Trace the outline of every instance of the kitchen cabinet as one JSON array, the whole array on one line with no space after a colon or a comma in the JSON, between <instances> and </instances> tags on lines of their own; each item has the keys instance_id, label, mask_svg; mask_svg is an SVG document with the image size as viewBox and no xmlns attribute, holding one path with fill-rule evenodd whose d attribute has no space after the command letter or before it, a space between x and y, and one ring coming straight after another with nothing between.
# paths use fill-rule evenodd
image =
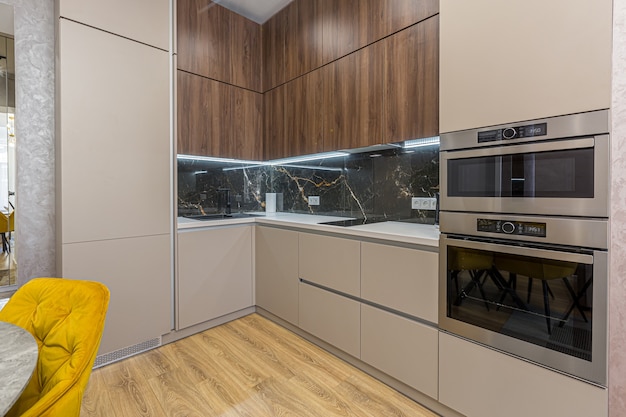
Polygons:
<instances>
[{"instance_id":1,"label":"kitchen cabinet","mask_svg":"<svg viewBox=\"0 0 626 417\"><path fill-rule=\"evenodd\" d=\"M56 226L57 248L56 255L58 272L63 278L99 280L110 289L112 295L99 353L119 359L157 340L172 329L171 223L172 217L170 106L169 5L168 1L104 2L59 1L60 16L57 26L56 99L57 134L56 139L57 188L56 201Z\"/></svg>"},{"instance_id":2,"label":"kitchen cabinet","mask_svg":"<svg viewBox=\"0 0 626 417\"><path fill-rule=\"evenodd\" d=\"M256 262L255 273L256 305L266 310L280 318L298 326L298 306L299 290L298 267L298 232L269 227L257 226L255 233L255 258Z\"/></svg>"},{"instance_id":3,"label":"kitchen cabinet","mask_svg":"<svg viewBox=\"0 0 626 417\"><path fill-rule=\"evenodd\" d=\"M285 84L285 96L284 117L285 129L283 139L284 143L283 148L287 149L287 156L293 156L317 153L323 151L323 131L324 107L322 90L324 86L322 71L316 70Z\"/></svg>"},{"instance_id":4,"label":"kitchen cabinet","mask_svg":"<svg viewBox=\"0 0 626 417\"><path fill-rule=\"evenodd\" d=\"M441 0L441 56L440 127L441 133L609 108L611 104L612 0L561 0L546 2L539 0L516 0L504 2L496 0L482 0L471 2L461 2L453 0Z\"/></svg>"},{"instance_id":5,"label":"kitchen cabinet","mask_svg":"<svg viewBox=\"0 0 626 417\"><path fill-rule=\"evenodd\" d=\"M383 111L383 103L381 99L383 92L384 42L378 42L329 64L320 70L324 81L323 89L324 93L324 135L323 142L325 151L363 147L384 142L382 135Z\"/></svg>"},{"instance_id":6,"label":"kitchen cabinet","mask_svg":"<svg viewBox=\"0 0 626 417\"><path fill-rule=\"evenodd\" d=\"M286 14L284 36L285 60L285 82L292 80L322 66L322 57L323 22L325 18L320 0L310 0L304 1L294 0L282 10Z\"/></svg>"},{"instance_id":7,"label":"kitchen cabinet","mask_svg":"<svg viewBox=\"0 0 626 417\"><path fill-rule=\"evenodd\" d=\"M285 134L285 100L286 86L280 86L264 93L264 129L263 152L263 159L269 160L283 158L288 156L288 140Z\"/></svg>"},{"instance_id":8,"label":"kitchen cabinet","mask_svg":"<svg viewBox=\"0 0 626 417\"><path fill-rule=\"evenodd\" d=\"M608 394L606 389L598 387L499 352L441 332L439 336L439 401L449 407L469 417L499 417L503 415L514 417L525 417L531 415L554 416L582 416L606 417L608 413Z\"/></svg>"},{"instance_id":9,"label":"kitchen cabinet","mask_svg":"<svg viewBox=\"0 0 626 417\"><path fill-rule=\"evenodd\" d=\"M170 39L169 31L170 23L170 0L135 0L131 2L124 0L96 1L70 0L57 0L59 16L76 22L80 22L88 26L143 43L165 51L169 51ZM117 60L117 64L126 64ZM112 61L109 61L109 68Z\"/></svg>"},{"instance_id":10,"label":"kitchen cabinet","mask_svg":"<svg viewBox=\"0 0 626 417\"><path fill-rule=\"evenodd\" d=\"M252 226L219 227L181 231L178 235L178 278L177 282L178 306L178 328L184 328L216 318L249 307L253 306L252 239Z\"/></svg>"},{"instance_id":11,"label":"kitchen cabinet","mask_svg":"<svg viewBox=\"0 0 626 417\"><path fill-rule=\"evenodd\" d=\"M309 333L342 350L356 358L360 358L360 306L359 302L302 282L299 285L299 327Z\"/></svg>"},{"instance_id":12,"label":"kitchen cabinet","mask_svg":"<svg viewBox=\"0 0 626 417\"><path fill-rule=\"evenodd\" d=\"M419 250L410 248L366 242L361 242L361 298L369 301L432 323L437 323L438 307L438 255L437 251Z\"/></svg>"},{"instance_id":13,"label":"kitchen cabinet","mask_svg":"<svg viewBox=\"0 0 626 417\"><path fill-rule=\"evenodd\" d=\"M177 61L178 69L198 75L258 92L262 92L261 79L262 51L261 26L209 0L186 0L177 2Z\"/></svg>"},{"instance_id":14,"label":"kitchen cabinet","mask_svg":"<svg viewBox=\"0 0 626 417\"><path fill-rule=\"evenodd\" d=\"M385 41L385 74L383 98L383 115L384 119L383 134L383 142L396 142L413 139L437 136L439 131L439 66L438 50L439 16L435 16L390 36Z\"/></svg>"},{"instance_id":15,"label":"kitchen cabinet","mask_svg":"<svg viewBox=\"0 0 626 417\"><path fill-rule=\"evenodd\" d=\"M438 395L438 333L437 329L378 308L361 303L361 360L436 400Z\"/></svg>"},{"instance_id":16,"label":"kitchen cabinet","mask_svg":"<svg viewBox=\"0 0 626 417\"><path fill-rule=\"evenodd\" d=\"M300 233L298 250L299 256L299 277L303 280L337 291L357 297L360 297L360 242L356 240L306 233Z\"/></svg>"},{"instance_id":17,"label":"kitchen cabinet","mask_svg":"<svg viewBox=\"0 0 626 417\"><path fill-rule=\"evenodd\" d=\"M262 114L263 98L261 94L202 77L179 70L177 76L178 112L177 153L185 154L254 160L260 159L262 150L257 142L262 138L263 126Z\"/></svg>"}]
</instances>

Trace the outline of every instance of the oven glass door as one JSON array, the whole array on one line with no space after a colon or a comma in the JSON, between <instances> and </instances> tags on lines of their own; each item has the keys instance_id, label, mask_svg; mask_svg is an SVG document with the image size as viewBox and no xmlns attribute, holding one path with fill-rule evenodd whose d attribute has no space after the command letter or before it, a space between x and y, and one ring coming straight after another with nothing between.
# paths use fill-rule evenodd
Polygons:
<instances>
[{"instance_id":1,"label":"oven glass door","mask_svg":"<svg viewBox=\"0 0 626 417\"><path fill-rule=\"evenodd\" d=\"M609 158L608 135L601 135L596 137L558 140L526 144L448 151L441 152L441 211L480 212L570 216L608 217L609 174L606 162Z\"/></svg>"},{"instance_id":2,"label":"oven glass door","mask_svg":"<svg viewBox=\"0 0 626 417\"><path fill-rule=\"evenodd\" d=\"M542 363L560 368L558 358L552 363L546 363L541 359L550 356L544 353L552 351L554 357L574 358L592 367L591 362L602 361L606 322L602 317L607 315L605 306L597 306L594 300L598 293L606 295L606 276L596 276L599 269L594 262L599 253L601 258L605 258L605 253L591 251L586 253L558 251L553 249L511 245L462 239L446 238L442 248L445 265L445 284L442 288L445 295L445 318L439 322L445 327L446 322L462 322L465 326L450 327L460 333L469 328L485 330L482 335L477 330L471 330L463 335ZM584 372L581 377L603 382L601 367L593 376ZM522 341L533 346L526 350L521 343L513 341ZM566 365L564 371L577 374L576 370L568 369ZM499 339L506 341L500 345L493 342Z\"/></svg>"},{"instance_id":3,"label":"oven glass door","mask_svg":"<svg viewBox=\"0 0 626 417\"><path fill-rule=\"evenodd\" d=\"M447 160L448 179L447 195L453 197L525 197L548 198L594 198L594 148L559 150L513 154L481 156Z\"/></svg>"}]
</instances>

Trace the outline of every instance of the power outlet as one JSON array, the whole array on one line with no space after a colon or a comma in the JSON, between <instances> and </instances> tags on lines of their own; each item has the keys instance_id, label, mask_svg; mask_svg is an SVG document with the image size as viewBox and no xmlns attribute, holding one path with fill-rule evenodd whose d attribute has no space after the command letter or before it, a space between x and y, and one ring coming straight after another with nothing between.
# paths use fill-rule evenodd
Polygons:
<instances>
[{"instance_id":1,"label":"power outlet","mask_svg":"<svg viewBox=\"0 0 626 417\"><path fill-rule=\"evenodd\" d=\"M436 210L436 198L426 197L413 197L411 200L411 208L417 210Z\"/></svg>"},{"instance_id":2,"label":"power outlet","mask_svg":"<svg viewBox=\"0 0 626 417\"><path fill-rule=\"evenodd\" d=\"M308 204L311 206L316 206L320 205L320 196L308 196Z\"/></svg>"}]
</instances>

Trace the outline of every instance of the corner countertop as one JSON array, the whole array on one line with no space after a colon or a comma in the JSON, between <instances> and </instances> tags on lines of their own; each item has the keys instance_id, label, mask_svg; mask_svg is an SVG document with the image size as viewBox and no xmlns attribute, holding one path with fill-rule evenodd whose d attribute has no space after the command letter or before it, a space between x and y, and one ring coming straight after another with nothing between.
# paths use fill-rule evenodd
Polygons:
<instances>
[{"instance_id":1,"label":"corner countertop","mask_svg":"<svg viewBox=\"0 0 626 417\"><path fill-rule=\"evenodd\" d=\"M334 235L359 238L366 238L426 246L437 248L439 244L439 227L432 225L393 221L389 221L348 227L320 224L324 222L351 219L347 217L328 216L290 213L281 212L265 215L261 213L252 213L258 215L254 217L203 221L179 217L177 223L179 232L202 228L202 229L243 224L254 224L285 227L305 231L329 233Z\"/></svg>"}]
</instances>

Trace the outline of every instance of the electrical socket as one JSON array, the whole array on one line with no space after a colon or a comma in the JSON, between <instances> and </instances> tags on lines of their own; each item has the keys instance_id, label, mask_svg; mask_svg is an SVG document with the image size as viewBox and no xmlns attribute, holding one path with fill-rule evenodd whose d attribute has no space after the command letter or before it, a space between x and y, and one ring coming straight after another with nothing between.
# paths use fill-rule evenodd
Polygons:
<instances>
[{"instance_id":1,"label":"electrical socket","mask_svg":"<svg viewBox=\"0 0 626 417\"><path fill-rule=\"evenodd\" d=\"M426 197L412 197L411 200L411 208L418 210L436 210L436 198Z\"/></svg>"},{"instance_id":2,"label":"electrical socket","mask_svg":"<svg viewBox=\"0 0 626 417\"><path fill-rule=\"evenodd\" d=\"M310 206L319 205L320 205L320 196L308 196L308 203Z\"/></svg>"}]
</instances>

